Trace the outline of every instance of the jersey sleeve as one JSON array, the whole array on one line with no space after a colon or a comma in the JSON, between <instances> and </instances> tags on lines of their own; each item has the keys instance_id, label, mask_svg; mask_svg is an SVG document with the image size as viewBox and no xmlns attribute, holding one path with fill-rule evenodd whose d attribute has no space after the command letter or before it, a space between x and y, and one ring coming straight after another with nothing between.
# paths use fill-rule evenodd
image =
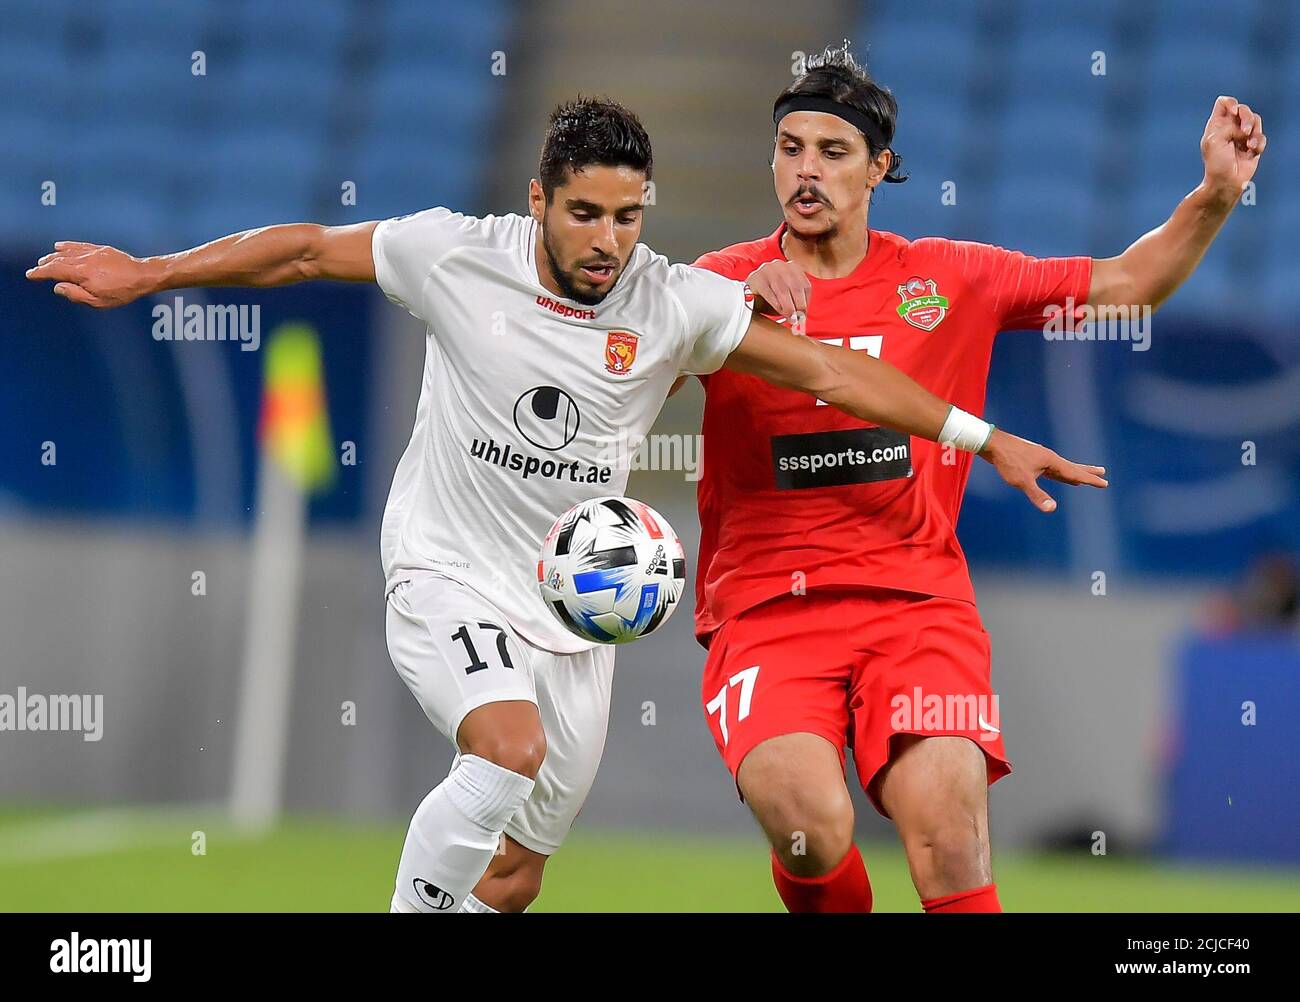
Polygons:
<instances>
[{"instance_id":1,"label":"jersey sleeve","mask_svg":"<svg viewBox=\"0 0 1300 1002\"><path fill-rule=\"evenodd\" d=\"M743 283L724 278L703 268L678 263L670 268L669 290L674 295L684 314L685 338L679 354L678 368L681 373L703 375L717 371L742 340L748 328L752 315L746 300L746 289Z\"/></svg>"},{"instance_id":2,"label":"jersey sleeve","mask_svg":"<svg viewBox=\"0 0 1300 1002\"><path fill-rule=\"evenodd\" d=\"M948 243L965 278L984 296L992 311L999 331L1040 328L1057 312L1071 308L1077 313L1087 303L1092 271L1092 258L1087 256L1039 258L992 245L973 242L953 241Z\"/></svg>"},{"instance_id":3,"label":"jersey sleeve","mask_svg":"<svg viewBox=\"0 0 1300 1002\"><path fill-rule=\"evenodd\" d=\"M390 300L404 307L415 316L420 317L421 294L425 282L439 261L452 249L465 241L477 219L440 207L436 207L412 214L383 220L376 227L371 241L377 284Z\"/></svg>"}]
</instances>

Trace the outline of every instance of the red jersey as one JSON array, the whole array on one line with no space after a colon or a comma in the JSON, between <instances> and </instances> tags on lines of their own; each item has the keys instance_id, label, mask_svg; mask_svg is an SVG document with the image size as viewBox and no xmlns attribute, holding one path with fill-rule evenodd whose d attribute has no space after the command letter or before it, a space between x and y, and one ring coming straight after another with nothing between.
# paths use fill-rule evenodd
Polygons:
<instances>
[{"instance_id":1,"label":"red jersey","mask_svg":"<svg viewBox=\"0 0 1300 1002\"><path fill-rule=\"evenodd\" d=\"M757 604L801 587L854 586L883 587L972 602L975 595L955 529L973 454L954 450L947 465L941 445L867 424L803 393L772 386L756 377L723 369L700 378L706 390L703 433L706 454L698 489L701 541L696 577L696 635L703 645L722 622ZM991 245L934 238L910 240L872 228L865 257L850 275L835 280L810 277L812 292L804 329L808 337L868 352L891 363L934 394L973 414L982 414L994 334L1001 330L1043 326L1047 307L1065 307L1068 296L1080 307L1088 298L1092 261L1089 257L1039 259ZM785 259L780 246L784 223L771 236L702 255L694 264L741 282L766 261Z\"/></svg>"}]
</instances>

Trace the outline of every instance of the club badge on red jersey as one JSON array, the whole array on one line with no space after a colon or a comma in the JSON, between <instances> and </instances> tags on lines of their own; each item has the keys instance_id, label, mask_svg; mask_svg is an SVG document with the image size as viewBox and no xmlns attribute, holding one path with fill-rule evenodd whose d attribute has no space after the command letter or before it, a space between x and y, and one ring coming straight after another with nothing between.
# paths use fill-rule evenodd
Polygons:
<instances>
[{"instance_id":1,"label":"club badge on red jersey","mask_svg":"<svg viewBox=\"0 0 1300 1002\"><path fill-rule=\"evenodd\" d=\"M636 356L638 340L637 335L619 331L609 331L607 337L607 341L605 349L605 366L608 372L618 375L625 375L630 372Z\"/></svg>"},{"instance_id":2,"label":"club badge on red jersey","mask_svg":"<svg viewBox=\"0 0 1300 1002\"><path fill-rule=\"evenodd\" d=\"M948 310L949 300L938 292L934 279L923 279L913 276L905 283L896 288L902 302L896 309L901 318L913 326L927 332L933 331L944 318Z\"/></svg>"}]
</instances>

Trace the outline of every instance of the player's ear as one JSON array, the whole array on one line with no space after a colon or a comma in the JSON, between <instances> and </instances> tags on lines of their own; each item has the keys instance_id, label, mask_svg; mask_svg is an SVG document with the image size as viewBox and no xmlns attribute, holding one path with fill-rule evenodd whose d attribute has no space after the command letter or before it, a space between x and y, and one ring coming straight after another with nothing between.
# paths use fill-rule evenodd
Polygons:
<instances>
[{"instance_id":1,"label":"player's ear","mask_svg":"<svg viewBox=\"0 0 1300 1002\"><path fill-rule=\"evenodd\" d=\"M534 220L541 223L544 213L546 200L544 191L540 182L535 178L530 180L528 197L530 214Z\"/></svg>"},{"instance_id":2,"label":"player's ear","mask_svg":"<svg viewBox=\"0 0 1300 1002\"><path fill-rule=\"evenodd\" d=\"M868 186L873 187L880 183L887 174L892 163L893 152L886 148L871 159L868 171Z\"/></svg>"}]
</instances>

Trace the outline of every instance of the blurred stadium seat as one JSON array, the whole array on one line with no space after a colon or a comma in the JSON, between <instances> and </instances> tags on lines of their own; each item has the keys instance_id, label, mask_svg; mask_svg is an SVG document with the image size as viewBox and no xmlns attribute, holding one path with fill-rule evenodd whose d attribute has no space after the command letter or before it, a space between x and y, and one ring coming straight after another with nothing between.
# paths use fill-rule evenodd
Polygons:
<instances>
[{"instance_id":1,"label":"blurred stadium seat","mask_svg":"<svg viewBox=\"0 0 1300 1002\"><path fill-rule=\"evenodd\" d=\"M0 222L0 244L33 247L50 238L58 224L17 192L55 178L61 207L76 208L77 225L97 239L153 248L194 242L256 222L314 217L327 222L412 211L440 198L469 209L480 195L481 162L502 92L489 72L491 56L510 37L512 4L501 0L462 6L395 2L372 9L340 0L235 5L175 4L154 0L98 5L22 2L6 5L4 34L0 36L0 90L24 97L0 107L0 144L13 150L0 168L8 211ZM367 212L355 218L340 203L341 184L354 179L369 197L358 203ZM355 163L362 175L334 174L325 165ZM191 73L191 53L202 51L206 60L204 75Z\"/></svg>"}]
</instances>

